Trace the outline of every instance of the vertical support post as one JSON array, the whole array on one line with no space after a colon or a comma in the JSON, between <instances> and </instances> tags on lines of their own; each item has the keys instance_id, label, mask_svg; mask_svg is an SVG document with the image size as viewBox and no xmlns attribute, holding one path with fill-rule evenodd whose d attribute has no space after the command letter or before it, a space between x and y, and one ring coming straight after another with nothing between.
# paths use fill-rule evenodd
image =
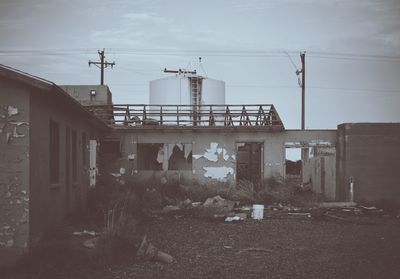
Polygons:
<instances>
[{"instance_id":1,"label":"vertical support post","mask_svg":"<svg viewBox=\"0 0 400 279\"><path fill-rule=\"evenodd\" d=\"M178 105L176 106L177 110L177 126L179 126L179 106Z\"/></svg>"},{"instance_id":2,"label":"vertical support post","mask_svg":"<svg viewBox=\"0 0 400 279\"><path fill-rule=\"evenodd\" d=\"M354 181L353 177L350 177L349 182L349 198L350 202L354 202Z\"/></svg>"},{"instance_id":3,"label":"vertical support post","mask_svg":"<svg viewBox=\"0 0 400 279\"><path fill-rule=\"evenodd\" d=\"M96 180L98 172L97 165L97 161L96 163L97 157L97 141L95 140L90 140L89 143L89 156L90 154L89 161L89 167L90 183L90 187L95 187L96 185Z\"/></svg>"}]
</instances>

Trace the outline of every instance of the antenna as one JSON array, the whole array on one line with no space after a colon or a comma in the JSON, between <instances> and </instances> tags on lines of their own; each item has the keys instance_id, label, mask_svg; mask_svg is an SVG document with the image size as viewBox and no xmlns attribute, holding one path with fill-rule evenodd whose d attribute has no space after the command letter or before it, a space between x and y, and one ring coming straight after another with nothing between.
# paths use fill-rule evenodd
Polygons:
<instances>
[{"instance_id":1,"label":"antenna","mask_svg":"<svg viewBox=\"0 0 400 279\"><path fill-rule=\"evenodd\" d=\"M199 64L201 68L204 73L204 74L207 78L207 74L202 64L202 57L199 57L198 60L199 60Z\"/></svg>"},{"instance_id":2,"label":"antenna","mask_svg":"<svg viewBox=\"0 0 400 279\"><path fill-rule=\"evenodd\" d=\"M192 71L188 71L184 69L173 70L169 70L166 68L164 68L163 72L165 73L169 73L184 74L197 74L196 70Z\"/></svg>"}]
</instances>

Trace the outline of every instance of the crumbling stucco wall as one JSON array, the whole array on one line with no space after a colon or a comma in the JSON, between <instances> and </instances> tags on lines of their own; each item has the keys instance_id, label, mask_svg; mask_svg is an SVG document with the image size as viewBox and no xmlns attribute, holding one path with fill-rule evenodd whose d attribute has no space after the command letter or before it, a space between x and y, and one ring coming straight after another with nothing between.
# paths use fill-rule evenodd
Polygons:
<instances>
[{"instance_id":1,"label":"crumbling stucco wall","mask_svg":"<svg viewBox=\"0 0 400 279\"><path fill-rule=\"evenodd\" d=\"M118 141L120 145L120 152L117 159L111 160L102 160L105 162L100 171L102 175L112 175L120 184L130 180L145 180L152 177L162 180L171 177L175 179L192 179L204 183L223 182L234 183L236 179L236 156L238 143L249 142L258 142L263 144L262 165L261 171L264 178L275 176L284 176L285 146L285 142L310 142L317 143L329 141L332 145L336 145L336 130L267 132L258 130L241 129L231 130L222 128L218 129L203 130L189 129L184 130L178 129L153 130L127 129L122 129L103 136L103 139L114 140ZM141 168L138 162L140 155L138 148L143 144L154 144L154 148L159 148L163 150L162 145L191 144L192 148L192 170L169 170L164 157L161 158L157 169L149 170ZM166 152L162 151L165 157Z\"/></svg>"},{"instance_id":2,"label":"crumbling stucco wall","mask_svg":"<svg viewBox=\"0 0 400 279\"><path fill-rule=\"evenodd\" d=\"M29 142L30 125L29 110L29 94L26 88L22 87L14 86L7 80L0 79L0 188L0 265L9 263L15 260L16 256L26 251L28 247L29 221L29 156L30 149Z\"/></svg>"}]
</instances>

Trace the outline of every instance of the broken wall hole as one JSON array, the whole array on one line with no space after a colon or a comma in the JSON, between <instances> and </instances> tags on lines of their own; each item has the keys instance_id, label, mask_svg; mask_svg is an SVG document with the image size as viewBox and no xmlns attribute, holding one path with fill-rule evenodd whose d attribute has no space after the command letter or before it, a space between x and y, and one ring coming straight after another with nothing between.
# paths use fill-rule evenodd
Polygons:
<instances>
[{"instance_id":1,"label":"broken wall hole","mask_svg":"<svg viewBox=\"0 0 400 279\"><path fill-rule=\"evenodd\" d=\"M301 176L302 168L302 148L285 148L285 177L296 176L300 177Z\"/></svg>"},{"instance_id":2,"label":"broken wall hole","mask_svg":"<svg viewBox=\"0 0 400 279\"><path fill-rule=\"evenodd\" d=\"M138 170L192 170L192 143L179 143L175 144L165 143L137 143L137 162Z\"/></svg>"},{"instance_id":3,"label":"broken wall hole","mask_svg":"<svg viewBox=\"0 0 400 279\"><path fill-rule=\"evenodd\" d=\"M257 183L261 181L263 176L263 168L262 170L263 162L263 142L237 142L236 170L237 180L247 180L252 182Z\"/></svg>"}]
</instances>

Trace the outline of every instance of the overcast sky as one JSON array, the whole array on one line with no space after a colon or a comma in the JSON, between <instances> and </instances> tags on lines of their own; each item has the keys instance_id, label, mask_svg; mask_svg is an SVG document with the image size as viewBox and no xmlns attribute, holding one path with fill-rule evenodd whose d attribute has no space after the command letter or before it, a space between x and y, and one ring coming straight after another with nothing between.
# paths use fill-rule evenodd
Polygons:
<instances>
[{"instance_id":1,"label":"overcast sky","mask_svg":"<svg viewBox=\"0 0 400 279\"><path fill-rule=\"evenodd\" d=\"M118 0L111 1L99 0L0 0L0 63L22 70L60 84L99 84L99 70L95 67L88 68L88 60L98 60L97 49L105 48L107 61L116 61L116 68L106 70L105 79L113 94L114 103L148 103L149 81L167 76L162 71L165 67L173 69L186 68L204 73L198 63L198 57L202 57L203 67L208 77L225 81L227 104L245 104L274 103L287 128L300 129L301 93L295 70L301 66L299 52L306 51L306 127L311 129L324 128L335 128L338 124L346 122L400 122L400 0L242 0L204 1Z\"/></svg>"}]
</instances>

